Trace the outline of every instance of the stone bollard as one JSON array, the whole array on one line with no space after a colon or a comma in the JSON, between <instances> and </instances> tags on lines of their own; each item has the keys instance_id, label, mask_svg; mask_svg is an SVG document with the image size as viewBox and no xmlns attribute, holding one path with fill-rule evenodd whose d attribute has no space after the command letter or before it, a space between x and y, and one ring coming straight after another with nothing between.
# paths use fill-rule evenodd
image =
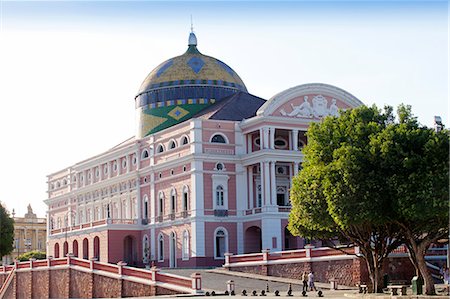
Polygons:
<instances>
[{"instance_id":1,"label":"stone bollard","mask_svg":"<svg viewBox=\"0 0 450 299\"><path fill-rule=\"evenodd\" d=\"M195 290L197 292L201 291L202 287L201 274L199 273L193 273L190 275L192 283L191 288Z\"/></svg>"}]
</instances>

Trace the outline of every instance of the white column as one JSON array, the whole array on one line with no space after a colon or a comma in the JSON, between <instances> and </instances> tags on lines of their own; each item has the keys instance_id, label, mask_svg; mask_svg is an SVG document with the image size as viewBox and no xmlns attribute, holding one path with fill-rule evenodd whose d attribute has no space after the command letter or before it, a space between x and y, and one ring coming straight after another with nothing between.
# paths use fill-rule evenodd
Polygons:
<instances>
[{"instance_id":1,"label":"white column","mask_svg":"<svg viewBox=\"0 0 450 299\"><path fill-rule=\"evenodd\" d=\"M265 149L269 148L269 129L266 127L264 127L263 130L263 138L264 136L263 141L264 141L263 144L263 148Z\"/></svg>"},{"instance_id":2,"label":"white column","mask_svg":"<svg viewBox=\"0 0 450 299\"><path fill-rule=\"evenodd\" d=\"M265 199L264 203L267 207L268 204L269 206L271 202L270 183L270 177L269 162L268 161L264 161L264 185L263 183Z\"/></svg>"},{"instance_id":3,"label":"white column","mask_svg":"<svg viewBox=\"0 0 450 299\"><path fill-rule=\"evenodd\" d=\"M253 166L251 165L249 166L248 167L248 191L249 189L248 196L249 196L248 201L248 207L249 209L253 209L254 205L253 181Z\"/></svg>"},{"instance_id":4,"label":"white column","mask_svg":"<svg viewBox=\"0 0 450 299\"><path fill-rule=\"evenodd\" d=\"M259 131L260 140L260 144L259 147L260 145L260 150L264 148L263 146L264 146L263 140L264 140L263 128L260 128Z\"/></svg>"},{"instance_id":5,"label":"white column","mask_svg":"<svg viewBox=\"0 0 450 299\"><path fill-rule=\"evenodd\" d=\"M274 127L270 127L269 130L270 137L269 140L269 144L270 142L269 147L270 149L274 149L274 145L275 133L275 129Z\"/></svg>"},{"instance_id":6,"label":"white column","mask_svg":"<svg viewBox=\"0 0 450 299\"><path fill-rule=\"evenodd\" d=\"M90 169L91 179L90 184L92 185L94 182L95 177L94 168L92 168Z\"/></svg>"},{"instance_id":7,"label":"white column","mask_svg":"<svg viewBox=\"0 0 450 299\"><path fill-rule=\"evenodd\" d=\"M86 185L87 179L87 173L84 169L83 174L83 187L87 186Z\"/></svg>"},{"instance_id":8,"label":"white column","mask_svg":"<svg viewBox=\"0 0 450 299\"><path fill-rule=\"evenodd\" d=\"M136 209L137 209L136 213L139 226L142 222L142 205L143 207L141 195L140 180L139 175L138 174L136 177ZM127 168L128 170L130 169L128 168Z\"/></svg>"},{"instance_id":9,"label":"white column","mask_svg":"<svg viewBox=\"0 0 450 299\"><path fill-rule=\"evenodd\" d=\"M251 134L247 134L246 136L247 140L247 152L248 154L252 152L252 136Z\"/></svg>"},{"instance_id":10,"label":"white column","mask_svg":"<svg viewBox=\"0 0 450 299\"><path fill-rule=\"evenodd\" d=\"M127 155L126 158L127 163L126 172L129 173L131 169L131 158L130 160L131 155Z\"/></svg>"},{"instance_id":11,"label":"white column","mask_svg":"<svg viewBox=\"0 0 450 299\"><path fill-rule=\"evenodd\" d=\"M299 162L298 164L298 162L294 162L294 175L295 177L298 173Z\"/></svg>"},{"instance_id":12,"label":"white column","mask_svg":"<svg viewBox=\"0 0 450 299\"><path fill-rule=\"evenodd\" d=\"M150 183L151 181L150 188L150 215L151 221L149 221L153 224L155 223L156 211L156 196L154 178L154 173L151 173L150 176Z\"/></svg>"},{"instance_id":13,"label":"white column","mask_svg":"<svg viewBox=\"0 0 450 299\"><path fill-rule=\"evenodd\" d=\"M121 172L120 173L121 166L120 159L116 159L117 169L117 176L119 176Z\"/></svg>"},{"instance_id":14,"label":"white column","mask_svg":"<svg viewBox=\"0 0 450 299\"><path fill-rule=\"evenodd\" d=\"M112 170L111 163L113 162L109 161L107 164L108 173L107 178L110 179L112 175Z\"/></svg>"},{"instance_id":15,"label":"white column","mask_svg":"<svg viewBox=\"0 0 450 299\"><path fill-rule=\"evenodd\" d=\"M289 146L289 150L293 150L294 149L293 142L293 135L292 131L291 131L288 137Z\"/></svg>"},{"instance_id":16,"label":"white column","mask_svg":"<svg viewBox=\"0 0 450 299\"><path fill-rule=\"evenodd\" d=\"M191 216L203 216L204 212L204 191L203 168L203 162L195 160L191 162L191 185L192 187L190 199L191 203Z\"/></svg>"},{"instance_id":17,"label":"white column","mask_svg":"<svg viewBox=\"0 0 450 299\"><path fill-rule=\"evenodd\" d=\"M293 147L294 151L298 151L298 130L294 129L292 132L293 136Z\"/></svg>"},{"instance_id":18,"label":"white column","mask_svg":"<svg viewBox=\"0 0 450 299\"><path fill-rule=\"evenodd\" d=\"M265 189L264 185L265 181L264 175L265 177L264 168L264 164L266 164L262 161L261 163L260 161L260 177L261 195L261 206L264 206L265 202Z\"/></svg>"},{"instance_id":19,"label":"white column","mask_svg":"<svg viewBox=\"0 0 450 299\"><path fill-rule=\"evenodd\" d=\"M272 205L276 205L276 186L275 167L275 161L271 161L270 169L270 173L271 183L270 182L271 190L271 197L270 204Z\"/></svg>"},{"instance_id":20,"label":"white column","mask_svg":"<svg viewBox=\"0 0 450 299\"><path fill-rule=\"evenodd\" d=\"M123 213L122 200L119 195L118 202L118 219L123 219Z\"/></svg>"}]
</instances>

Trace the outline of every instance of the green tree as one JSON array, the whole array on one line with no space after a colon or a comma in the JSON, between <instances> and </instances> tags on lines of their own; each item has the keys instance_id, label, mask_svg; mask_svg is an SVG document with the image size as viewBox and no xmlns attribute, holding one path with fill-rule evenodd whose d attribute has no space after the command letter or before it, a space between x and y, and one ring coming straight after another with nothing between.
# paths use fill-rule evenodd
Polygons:
<instances>
[{"instance_id":1,"label":"green tree","mask_svg":"<svg viewBox=\"0 0 450 299\"><path fill-rule=\"evenodd\" d=\"M9 254L13 250L14 230L14 222L13 218L9 216L9 213L0 202L0 257Z\"/></svg>"},{"instance_id":2,"label":"green tree","mask_svg":"<svg viewBox=\"0 0 450 299\"><path fill-rule=\"evenodd\" d=\"M398 110L399 123L388 127L382 132L374 142L374 151L380 152L386 171L385 181L387 186L391 191L396 222L400 226L410 253L410 257L416 269L416 273L425 280L425 292L429 295L435 294L434 284L425 262L424 255L431 244L448 236L449 222L449 133L446 129L439 132L422 126L417 122L416 118L412 116L411 107L401 105Z\"/></svg>"},{"instance_id":3,"label":"green tree","mask_svg":"<svg viewBox=\"0 0 450 299\"><path fill-rule=\"evenodd\" d=\"M20 261L28 261L32 258L34 258L38 260L41 259L46 259L46 254L47 253L35 250L34 251L30 251L19 256L18 257L17 259Z\"/></svg>"}]
</instances>

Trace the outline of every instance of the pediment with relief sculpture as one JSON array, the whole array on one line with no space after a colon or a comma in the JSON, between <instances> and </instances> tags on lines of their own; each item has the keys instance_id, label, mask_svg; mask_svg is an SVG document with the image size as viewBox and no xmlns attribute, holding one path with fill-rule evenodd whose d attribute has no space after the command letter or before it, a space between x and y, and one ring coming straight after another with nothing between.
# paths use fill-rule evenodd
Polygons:
<instances>
[{"instance_id":1,"label":"pediment with relief sculpture","mask_svg":"<svg viewBox=\"0 0 450 299\"><path fill-rule=\"evenodd\" d=\"M364 104L351 94L341 89L331 85L315 83L296 86L286 90L276 95L269 100L258 110L257 115L293 118L312 119L319 119L329 115L338 117L340 108L344 110L356 107Z\"/></svg>"}]
</instances>

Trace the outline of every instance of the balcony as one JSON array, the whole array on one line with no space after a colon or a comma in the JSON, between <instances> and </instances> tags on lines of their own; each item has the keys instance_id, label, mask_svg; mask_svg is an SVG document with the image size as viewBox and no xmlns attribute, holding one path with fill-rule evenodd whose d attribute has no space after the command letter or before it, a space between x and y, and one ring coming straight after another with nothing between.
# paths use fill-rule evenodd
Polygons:
<instances>
[{"instance_id":1,"label":"balcony","mask_svg":"<svg viewBox=\"0 0 450 299\"><path fill-rule=\"evenodd\" d=\"M216 209L214 211L214 216L219 217L227 217L228 215L228 210Z\"/></svg>"}]
</instances>

